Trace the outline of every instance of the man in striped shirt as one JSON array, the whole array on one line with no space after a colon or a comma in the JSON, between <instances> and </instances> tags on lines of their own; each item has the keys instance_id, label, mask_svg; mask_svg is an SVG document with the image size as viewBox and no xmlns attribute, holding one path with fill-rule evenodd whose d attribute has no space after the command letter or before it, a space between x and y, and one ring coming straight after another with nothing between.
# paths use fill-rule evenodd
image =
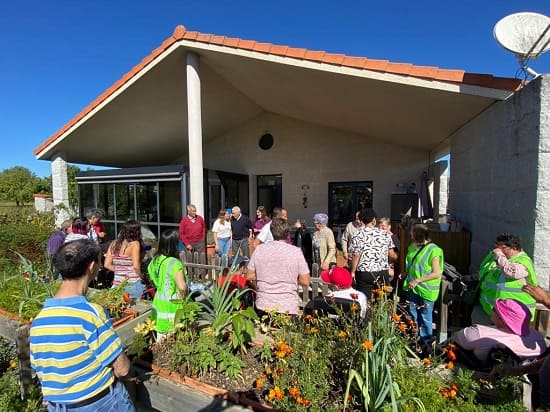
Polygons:
<instances>
[{"instance_id":1,"label":"man in striped shirt","mask_svg":"<svg viewBox=\"0 0 550 412\"><path fill-rule=\"evenodd\" d=\"M116 379L128 375L130 363L123 351L121 340L113 329L110 319L103 307L89 302L85 297L89 282L98 275L100 250L98 244L88 238L64 244L54 255L53 260L56 269L63 279L61 286L54 298L47 299L42 310L33 321L30 331L30 350L31 364L41 383L44 400L48 403L48 411L108 411L135 412L135 408L123 383Z\"/></svg>"}]
</instances>

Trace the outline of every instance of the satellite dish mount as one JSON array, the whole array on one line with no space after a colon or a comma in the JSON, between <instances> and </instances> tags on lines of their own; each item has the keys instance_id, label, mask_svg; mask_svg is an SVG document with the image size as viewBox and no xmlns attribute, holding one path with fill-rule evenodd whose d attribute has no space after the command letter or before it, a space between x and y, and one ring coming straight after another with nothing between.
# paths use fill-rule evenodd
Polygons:
<instances>
[{"instance_id":1,"label":"satellite dish mount","mask_svg":"<svg viewBox=\"0 0 550 412\"><path fill-rule=\"evenodd\" d=\"M518 59L521 71L534 78L540 75L527 65L529 61L537 58L543 53L550 49L550 17L541 14L529 12L522 12L509 15L501 19L494 27L493 34L497 42L504 48L514 53Z\"/></svg>"}]
</instances>

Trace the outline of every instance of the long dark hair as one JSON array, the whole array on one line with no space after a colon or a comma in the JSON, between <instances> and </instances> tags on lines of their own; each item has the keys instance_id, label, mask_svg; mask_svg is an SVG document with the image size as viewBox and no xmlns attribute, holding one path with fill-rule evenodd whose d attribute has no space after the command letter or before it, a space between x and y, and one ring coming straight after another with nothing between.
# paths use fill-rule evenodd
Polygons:
<instances>
[{"instance_id":1,"label":"long dark hair","mask_svg":"<svg viewBox=\"0 0 550 412\"><path fill-rule=\"evenodd\" d=\"M136 241L142 242L141 225L139 221L135 220L127 220L122 226L121 230L113 248L113 254L118 254L125 239L129 244L129 242Z\"/></svg>"},{"instance_id":2,"label":"long dark hair","mask_svg":"<svg viewBox=\"0 0 550 412\"><path fill-rule=\"evenodd\" d=\"M164 255L164 256L178 258L179 251L178 250L179 235L178 230L172 229L168 229L163 231L159 239L159 243L157 256Z\"/></svg>"}]
</instances>

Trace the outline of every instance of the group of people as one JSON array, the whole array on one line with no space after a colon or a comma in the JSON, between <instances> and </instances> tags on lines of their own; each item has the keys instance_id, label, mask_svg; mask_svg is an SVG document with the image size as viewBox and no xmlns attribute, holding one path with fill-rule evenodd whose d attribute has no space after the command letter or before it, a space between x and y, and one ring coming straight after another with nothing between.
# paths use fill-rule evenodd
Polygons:
<instances>
[{"instance_id":1,"label":"group of people","mask_svg":"<svg viewBox=\"0 0 550 412\"><path fill-rule=\"evenodd\" d=\"M342 235L342 248L348 267L336 267L336 242L326 214L318 213L313 216L315 231L310 233L303 220L296 221L294 239L290 240L290 228L286 208L274 208L271 219L263 207L258 207L254 223L237 207L221 210L212 228L217 254L228 255L230 247L234 256L251 257L242 273L255 290L255 308L260 316L275 312L296 316L301 309L297 288L310 286L312 262L321 268L320 279L331 286L330 296L359 302L363 317L374 289L390 287L392 280L401 279L413 320L417 323L420 339L427 344L432 340L433 307L439 293L444 264L443 250L430 240L428 227L422 223L413 225L410 231L411 241L406 254L405 265L397 275L393 271L399 245L398 240L392 235L389 219L378 219L373 209L365 208L358 211ZM128 374L129 362L106 313L100 306L89 303L85 297L89 282L96 277L101 263L100 243L107 240L98 210L96 216L64 222L61 230L50 239L48 250L62 279L62 285L55 297L47 300L31 327L31 362L41 382L49 411L83 407L97 409L110 402L119 402L123 410L134 410L124 386L118 379ZM479 297L472 313L473 325L456 333L452 338L463 350L470 350L483 363L492 347L506 347L519 357L537 357L547 348L542 335L529 327L537 301L550 307L550 299L538 285L532 261L521 248L519 237L512 235L499 235L493 249L482 261L479 273ZM191 251L204 251L206 228L204 219L196 213L195 205L189 205L178 229L169 229L160 234L157 252L146 269L156 289L153 304L153 312L158 338L162 339L172 328L179 300L188 293L187 271L178 256L182 248ZM142 276L143 245L140 222L131 220L123 224L119 234L106 248L103 266L114 272L114 287L125 281L131 297L139 298L143 290ZM550 358L545 357L528 367L531 372L550 373ZM500 368L499 373L524 373L526 369ZM542 390L550 403L550 379L545 374L548 390ZM58 348L52 359L51 346ZM89 373L80 373L85 364ZM62 311L64 315L61 325L59 315ZM253 246L254 253L250 254L249 245Z\"/></svg>"}]
</instances>

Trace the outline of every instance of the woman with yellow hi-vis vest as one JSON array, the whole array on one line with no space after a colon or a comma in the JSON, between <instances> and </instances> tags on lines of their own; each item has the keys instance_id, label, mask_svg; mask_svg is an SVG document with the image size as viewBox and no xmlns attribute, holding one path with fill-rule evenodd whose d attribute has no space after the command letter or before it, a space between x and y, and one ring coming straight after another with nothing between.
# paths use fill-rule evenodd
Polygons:
<instances>
[{"instance_id":1,"label":"woman with yellow hi-vis vest","mask_svg":"<svg viewBox=\"0 0 550 412\"><path fill-rule=\"evenodd\" d=\"M473 323L488 325L492 324L490 317L497 299L514 299L525 304L530 309L533 320L536 303L535 299L521 288L526 285L538 286L536 275L533 264L529 256L522 250L519 237L511 234L502 234L497 236L494 249L485 256L480 266L479 273L479 302L474 306L471 317Z\"/></svg>"},{"instance_id":2,"label":"woman with yellow hi-vis vest","mask_svg":"<svg viewBox=\"0 0 550 412\"><path fill-rule=\"evenodd\" d=\"M407 298L409 302L409 310L418 327L420 338L425 342L429 342L432 337L432 316L435 302L439 296L441 280L444 265L443 250L429 239L428 227L423 224L415 224L411 230L411 238L412 242L408 249L406 260L406 275L403 287L405 291L408 291Z\"/></svg>"}]
</instances>

